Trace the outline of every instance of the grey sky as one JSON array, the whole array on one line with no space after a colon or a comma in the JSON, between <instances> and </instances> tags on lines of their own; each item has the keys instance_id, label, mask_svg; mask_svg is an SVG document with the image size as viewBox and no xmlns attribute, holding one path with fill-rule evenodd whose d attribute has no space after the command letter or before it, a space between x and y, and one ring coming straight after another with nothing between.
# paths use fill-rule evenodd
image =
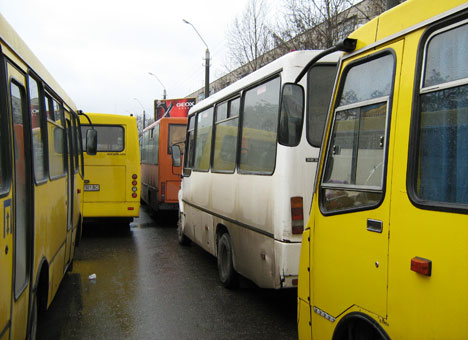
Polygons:
<instances>
[{"instance_id":1,"label":"grey sky","mask_svg":"<svg viewBox=\"0 0 468 340\"><path fill-rule=\"evenodd\" d=\"M148 114L153 112L153 99L162 98L163 90L161 84L147 72L155 73L166 88L168 98L180 98L204 86L204 66L205 46L191 26L183 23L182 18L190 21L197 29L210 48L212 60L211 79L215 79L225 73L226 32L234 17L242 12L248 0L170 0L166 1L154 0L82 0L78 1L62 0L0 0L0 12L15 29L49 71L74 101L78 108L86 112L97 112L127 114L131 112L141 114L142 108L135 98L141 102Z\"/></svg>"}]
</instances>

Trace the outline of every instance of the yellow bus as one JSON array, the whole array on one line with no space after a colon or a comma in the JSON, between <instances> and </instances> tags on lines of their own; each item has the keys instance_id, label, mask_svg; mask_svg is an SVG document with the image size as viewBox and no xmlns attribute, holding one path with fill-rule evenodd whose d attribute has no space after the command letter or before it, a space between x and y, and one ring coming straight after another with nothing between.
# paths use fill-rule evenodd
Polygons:
<instances>
[{"instance_id":1,"label":"yellow bus","mask_svg":"<svg viewBox=\"0 0 468 340\"><path fill-rule=\"evenodd\" d=\"M298 288L298 332L301 339L468 339L468 61L468 3L464 0L429 1L425 0L408 0L365 25L350 35L357 48L342 57L322 149L309 222L303 235Z\"/></svg>"},{"instance_id":2,"label":"yellow bus","mask_svg":"<svg viewBox=\"0 0 468 340\"><path fill-rule=\"evenodd\" d=\"M85 222L103 219L114 219L118 222L129 224L134 218L139 216L140 198L140 153L136 117L114 114L86 113L98 135L96 156L84 153L84 165L85 169L83 215ZM86 136L86 132L91 128L88 121L84 116L80 116L82 136Z\"/></svg>"},{"instance_id":3,"label":"yellow bus","mask_svg":"<svg viewBox=\"0 0 468 340\"><path fill-rule=\"evenodd\" d=\"M67 270L71 268L76 244L81 228L81 198L83 183L83 159L78 115L74 104L2 16L0 15L0 219L0 339L35 339L39 312L46 310L50 305Z\"/></svg>"}]
</instances>

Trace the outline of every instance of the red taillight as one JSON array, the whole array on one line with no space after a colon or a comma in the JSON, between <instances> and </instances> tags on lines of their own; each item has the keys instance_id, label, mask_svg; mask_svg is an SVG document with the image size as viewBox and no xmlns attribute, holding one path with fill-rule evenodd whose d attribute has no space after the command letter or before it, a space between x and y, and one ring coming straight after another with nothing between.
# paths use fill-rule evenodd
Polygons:
<instances>
[{"instance_id":1,"label":"red taillight","mask_svg":"<svg viewBox=\"0 0 468 340\"><path fill-rule=\"evenodd\" d=\"M414 257L411 261L411 270L426 276L431 276L432 266L432 261L422 258L418 257Z\"/></svg>"},{"instance_id":2,"label":"red taillight","mask_svg":"<svg viewBox=\"0 0 468 340\"><path fill-rule=\"evenodd\" d=\"M81 189L78 188L77 191L78 195L79 194L81 193Z\"/></svg>"},{"instance_id":3,"label":"red taillight","mask_svg":"<svg viewBox=\"0 0 468 340\"><path fill-rule=\"evenodd\" d=\"M128 207L128 210L133 211L134 209L134 207Z\"/></svg>"},{"instance_id":4,"label":"red taillight","mask_svg":"<svg viewBox=\"0 0 468 340\"><path fill-rule=\"evenodd\" d=\"M301 197L292 197L291 200L291 214L292 234L302 234L304 228L303 207L303 198Z\"/></svg>"},{"instance_id":5,"label":"red taillight","mask_svg":"<svg viewBox=\"0 0 468 340\"><path fill-rule=\"evenodd\" d=\"M132 197L135 198L137 197L137 194L136 193L132 193Z\"/></svg>"},{"instance_id":6,"label":"red taillight","mask_svg":"<svg viewBox=\"0 0 468 340\"><path fill-rule=\"evenodd\" d=\"M137 181L132 181L132 185L135 186L137 185Z\"/></svg>"},{"instance_id":7,"label":"red taillight","mask_svg":"<svg viewBox=\"0 0 468 340\"><path fill-rule=\"evenodd\" d=\"M133 174L132 177L132 179L135 179L133 180L137 179L137 175L135 174Z\"/></svg>"}]
</instances>

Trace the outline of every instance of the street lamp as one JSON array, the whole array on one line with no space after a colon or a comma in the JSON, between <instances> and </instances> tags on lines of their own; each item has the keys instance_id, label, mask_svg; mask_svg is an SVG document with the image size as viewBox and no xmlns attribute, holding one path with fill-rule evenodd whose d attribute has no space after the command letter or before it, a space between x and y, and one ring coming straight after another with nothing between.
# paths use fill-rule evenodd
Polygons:
<instances>
[{"instance_id":1,"label":"street lamp","mask_svg":"<svg viewBox=\"0 0 468 340\"><path fill-rule=\"evenodd\" d=\"M136 98L132 98L135 100L139 103L143 110L143 129L145 129L145 110L143 106L140 101Z\"/></svg>"},{"instance_id":2,"label":"street lamp","mask_svg":"<svg viewBox=\"0 0 468 340\"><path fill-rule=\"evenodd\" d=\"M191 25L206 47L205 58L205 97L206 99L209 95L209 78L210 54L208 46L193 24L184 19L182 19L184 23Z\"/></svg>"},{"instance_id":3,"label":"street lamp","mask_svg":"<svg viewBox=\"0 0 468 340\"><path fill-rule=\"evenodd\" d=\"M148 72L149 75L154 76L161 85L163 88L163 99L166 99L166 89L162 82L160 80L156 75L151 72Z\"/></svg>"}]
</instances>

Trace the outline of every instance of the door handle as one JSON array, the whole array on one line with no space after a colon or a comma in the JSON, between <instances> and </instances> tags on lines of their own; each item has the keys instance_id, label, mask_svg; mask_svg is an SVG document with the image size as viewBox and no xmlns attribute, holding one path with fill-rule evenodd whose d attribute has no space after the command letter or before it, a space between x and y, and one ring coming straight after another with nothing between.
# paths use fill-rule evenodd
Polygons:
<instances>
[{"instance_id":1,"label":"door handle","mask_svg":"<svg viewBox=\"0 0 468 340\"><path fill-rule=\"evenodd\" d=\"M372 232L381 233L382 233L383 227L383 222L379 220L369 219L367 219L367 230Z\"/></svg>"}]
</instances>

